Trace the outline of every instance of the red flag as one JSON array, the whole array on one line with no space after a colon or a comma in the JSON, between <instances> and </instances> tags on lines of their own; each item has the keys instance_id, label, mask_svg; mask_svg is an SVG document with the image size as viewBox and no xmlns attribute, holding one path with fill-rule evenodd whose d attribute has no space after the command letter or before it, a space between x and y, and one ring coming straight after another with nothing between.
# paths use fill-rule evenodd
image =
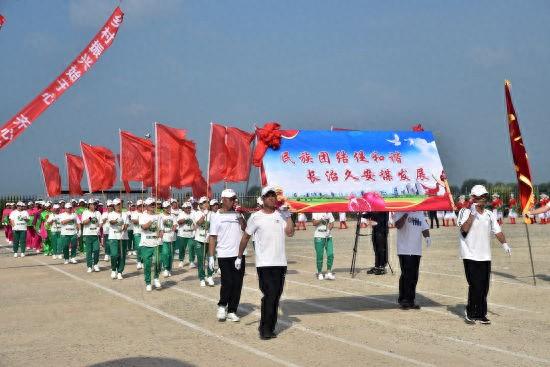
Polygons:
<instances>
[{"instance_id":1,"label":"red flag","mask_svg":"<svg viewBox=\"0 0 550 367\"><path fill-rule=\"evenodd\" d=\"M154 144L148 139L138 137L126 131L120 131L120 162L121 176L123 181L132 181L143 182L144 186L152 186L154 179Z\"/></svg>"},{"instance_id":2,"label":"red flag","mask_svg":"<svg viewBox=\"0 0 550 367\"><path fill-rule=\"evenodd\" d=\"M211 123L210 149L209 156L208 182L211 184L224 180L227 171L228 163L228 153L226 145L226 127L218 124Z\"/></svg>"},{"instance_id":3,"label":"red flag","mask_svg":"<svg viewBox=\"0 0 550 367\"><path fill-rule=\"evenodd\" d=\"M179 183L176 187L180 187L191 186L195 180L197 176L201 174L200 168L196 156L196 146L194 142L188 140L184 140L181 145L180 158L180 174Z\"/></svg>"},{"instance_id":4,"label":"red flag","mask_svg":"<svg viewBox=\"0 0 550 367\"><path fill-rule=\"evenodd\" d=\"M420 132L424 131L424 128L423 127L420 123L412 126L412 131L416 132Z\"/></svg>"},{"instance_id":5,"label":"red flag","mask_svg":"<svg viewBox=\"0 0 550 367\"><path fill-rule=\"evenodd\" d=\"M68 89L82 77L95 63L106 50L111 46L121 24L123 19L123 13L118 6L113 12L105 24L88 45L69 66L65 69L63 73L34 99L0 128L0 149L4 148L15 139L26 129L52 104Z\"/></svg>"},{"instance_id":6,"label":"red flag","mask_svg":"<svg viewBox=\"0 0 550 367\"><path fill-rule=\"evenodd\" d=\"M227 127L227 132L226 143L228 156L227 169L225 179L228 182L239 182L248 180L250 168L252 152L250 144L254 138L254 134L249 133L234 127Z\"/></svg>"},{"instance_id":7,"label":"red flag","mask_svg":"<svg viewBox=\"0 0 550 367\"><path fill-rule=\"evenodd\" d=\"M51 163L48 159L42 158L40 161L46 190L47 196L52 197L57 196L61 194L61 179L59 170L58 166Z\"/></svg>"},{"instance_id":8,"label":"red flag","mask_svg":"<svg viewBox=\"0 0 550 367\"><path fill-rule=\"evenodd\" d=\"M525 217L525 215L534 204L534 191L531 176L527 153L523 142L519 126L519 122L512 101L510 90L510 83L507 79L505 82L505 96L507 111L507 116L512 154L518 183L519 195L519 199L521 206L523 216L525 221L530 223L530 219Z\"/></svg>"},{"instance_id":9,"label":"red flag","mask_svg":"<svg viewBox=\"0 0 550 367\"><path fill-rule=\"evenodd\" d=\"M0 14L0 30L5 23L5 18L4 16Z\"/></svg>"},{"instance_id":10,"label":"red flag","mask_svg":"<svg viewBox=\"0 0 550 367\"><path fill-rule=\"evenodd\" d=\"M100 146L91 146L81 141L81 149L85 168L87 173L89 192L95 192L107 190L113 187L116 181L116 164L114 154L107 148Z\"/></svg>"},{"instance_id":11,"label":"red flag","mask_svg":"<svg viewBox=\"0 0 550 367\"><path fill-rule=\"evenodd\" d=\"M65 153L66 162L67 170L67 174L68 186L69 194L74 195L82 195L81 181L83 176L84 167L84 163L81 157L77 155L74 155L69 153Z\"/></svg>"},{"instance_id":12,"label":"red flag","mask_svg":"<svg viewBox=\"0 0 550 367\"><path fill-rule=\"evenodd\" d=\"M166 126L159 123L155 123L155 143L157 151L156 162L157 170L156 174L157 180L157 184L161 187L179 187L180 179L181 151L181 147L186 135L186 131L182 129L178 129Z\"/></svg>"},{"instance_id":13,"label":"red flag","mask_svg":"<svg viewBox=\"0 0 550 367\"><path fill-rule=\"evenodd\" d=\"M196 177L191 186L193 195L195 198L199 198L203 196L207 196L207 193L210 192L210 187L208 187L207 183L202 174L202 172L199 172L199 173Z\"/></svg>"},{"instance_id":14,"label":"red flag","mask_svg":"<svg viewBox=\"0 0 550 367\"><path fill-rule=\"evenodd\" d=\"M128 180L125 180L121 178L122 182L123 185L126 193L130 193L131 192L131 188ZM120 172L121 167L120 154L117 154L116 157L119 169Z\"/></svg>"}]
</instances>

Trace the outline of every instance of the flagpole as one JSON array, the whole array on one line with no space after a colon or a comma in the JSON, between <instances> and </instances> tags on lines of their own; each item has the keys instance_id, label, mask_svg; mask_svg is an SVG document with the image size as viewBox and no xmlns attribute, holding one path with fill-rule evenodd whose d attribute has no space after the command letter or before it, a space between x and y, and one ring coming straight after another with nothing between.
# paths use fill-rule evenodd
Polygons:
<instances>
[{"instance_id":1,"label":"flagpole","mask_svg":"<svg viewBox=\"0 0 550 367\"><path fill-rule=\"evenodd\" d=\"M92 189L88 167L85 156L83 152L83 143L84 142L80 141L80 145L82 157L84 164L85 169L87 177L88 189L89 193L92 194Z\"/></svg>"},{"instance_id":2,"label":"flagpole","mask_svg":"<svg viewBox=\"0 0 550 367\"><path fill-rule=\"evenodd\" d=\"M210 168L211 150L212 136L213 124L214 123L210 122L210 128L209 145L207 171L207 181L206 196L208 197L210 193L209 194L210 186Z\"/></svg>"},{"instance_id":3,"label":"flagpole","mask_svg":"<svg viewBox=\"0 0 550 367\"><path fill-rule=\"evenodd\" d=\"M158 122L154 122L155 142L155 202L158 197L158 187L159 183L158 176L159 172L158 163L158 133L157 128ZM155 207L156 209L156 204Z\"/></svg>"},{"instance_id":4,"label":"flagpole","mask_svg":"<svg viewBox=\"0 0 550 367\"><path fill-rule=\"evenodd\" d=\"M43 178L45 187L45 196L50 197L49 193L48 192L46 180L43 167L42 165L42 161L41 157L38 157L39 161Z\"/></svg>"},{"instance_id":5,"label":"flagpole","mask_svg":"<svg viewBox=\"0 0 550 367\"><path fill-rule=\"evenodd\" d=\"M534 266L533 258L529 232L528 226L524 216L524 224L526 232L530 259L531 267L532 271L532 275L534 286L536 286L536 280Z\"/></svg>"}]
</instances>

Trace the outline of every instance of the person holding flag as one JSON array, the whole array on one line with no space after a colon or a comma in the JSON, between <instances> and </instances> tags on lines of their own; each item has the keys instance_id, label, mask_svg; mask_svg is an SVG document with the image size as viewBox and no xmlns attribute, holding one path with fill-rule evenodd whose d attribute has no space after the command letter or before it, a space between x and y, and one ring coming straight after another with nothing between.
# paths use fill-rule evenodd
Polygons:
<instances>
[{"instance_id":1,"label":"person holding flag","mask_svg":"<svg viewBox=\"0 0 550 367\"><path fill-rule=\"evenodd\" d=\"M134 225L131 219L132 212L136 211L136 206L132 201L128 201L128 210L123 213L127 216L128 226L127 233L128 231L128 246L127 251L128 255L135 255L137 254L134 242Z\"/></svg>"},{"instance_id":2,"label":"person holding flag","mask_svg":"<svg viewBox=\"0 0 550 367\"><path fill-rule=\"evenodd\" d=\"M507 242L496 217L493 212L486 209L489 194L483 185L475 185L471 190L471 196L473 203L470 208L464 208L459 212L458 223L460 230L459 238L460 242L460 256L463 260L466 277L469 286L468 295L468 301L465 314L465 321L472 324L479 322L483 324L491 324L487 316L487 296L489 291L491 267L491 232L496 236L506 254L511 255L511 249Z\"/></svg>"},{"instance_id":3,"label":"person holding flag","mask_svg":"<svg viewBox=\"0 0 550 367\"><path fill-rule=\"evenodd\" d=\"M52 208L52 213L48 217L46 221L47 225L49 225L49 236L53 254L52 259L62 259L62 246L60 233L61 227L59 220L59 216L60 204L54 204Z\"/></svg>"},{"instance_id":4,"label":"person holding flag","mask_svg":"<svg viewBox=\"0 0 550 367\"><path fill-rule=\"evenodd\" d=\"M193 221L191 213L191 203L187 201L182 204L182 209L177 217L177 228L176 247L178 250L179 264L178 268L183 268L186 249L189 251L189 264L194 263L195 254L195 250L193 237L194 237Z\"/></svg>"},{"instance_id":5,"label":"person holding flag","mask_svg":"<svg viewBox=\"0 0 550 367\"><path fill-rule=\"evenodd\" d=\"M128 226L128 217L122 211L122 200L116 197L112 202L115 211L110 212L107 218L109 225L108 243L109 247L111 263L111 279L115 279L123 280L123 273L125 266L128 238L128 234L127 230Z\"/></svg>"},{"instance_id":6,"label":"person holding flag","mask_svg":"<svg viewBox=\"0 0 550 367\"><path fill-rule=\"evenodd\" d=\"M163 274L164 277L170 277L172 268L174 247L176 224L175 217L171 213L171 205L169 201L164 201L162 204L162 212L160 215L160 229L162 241L161 255L162 261L162 265L164 269Z\"/></svg>"},{"instance_id":7,"label":"person holding flag","mask_svg":"<svg viewBox=\"0 0 550 367\"><path fill-rule=\"evenodd\" d=\"M143 202L141 199L137 199L135 210L130 212L130 220L133 226L133 235L134 247L136 254L137 258L137 262L136 269L139 270L143 268L142 262L140 245L142 232L141 227L139 224L139 219L143 211Z\"/></svg>"},{"instance_id":8,"label":"person holding flag","mask_svg":"<svg viewBox=\"0 0 550 367\"><path fill-rule=\"evenodd\" d=\"M91 198L88 201L88 209L85 209L82 215L81 220L83 239L86 254L87 272L91 274L93 266L93 271L97 272L101 271L98 264L99 260L99 231L101 220L101 214L96 209L96 201Z\"/></svg>"},{"instance_id":9,"label":"person holding flag","mask_svg":"<svg viewBox=\"0 0 550 367\"><path fill-rule=\"evenodd\" d=\"M110 261L110 248L108 238L110 230L110 224L108 220L109 214L114 210L113 205L111 200L107 200L106 204L107 210L102 213L101 219L103 236L102 240L105 252L104 261Z\"/></svg>"},{"instance_id":10,"label":"person holding flag","mask_svg":"<svg viewBox=\"0 0 550 367\"><path fill-rule=\"evenodd\" d=\"M142 260L144 268L144 277L146 285L146 291L151 291L151 269L152 261L154 264L154 274L153 285L158 289L162 287L159 279L160 269L159 247L160 243L160 223L160 218L155 209L155 200L152 198L147 198L144 202L145 210L139 217L139 225L141 229L140 250Z\"/></svg>"},{"instance_id":11,"label":"person holding flag","mask_svg":"<svg viewBox=\"0 0 550 367\"><path fill-rule=\"evenodd\" d=\"M199 209L193 215L193 219L195 230L195 253L197 257L197 264L198 274L200 282L200 286L203 287L207 284L210 286L214 286L214 282L212 276L214 272L210 267L207 267L205 278L204 261L208 245L208 232L212 213L209 209L209 202L208 198L203 196L199 200ZM213 255L208 253L208 256Z\"/></svg>"},{"instance_id":12,"label":"person holding flag","mask_svg":"<svg viewBox=\"0 0 550 367\"><path fill-rule=\"evenodd\" d=\"M10 224L12 228L13 232L13 241L12 245L13 247L14 257L18 257L18 251L20 251L20 257L25 257L26 248L27 224L29 218L29 214L25 209L25 205L22 201L18 201L16 205L16 209L11 212L9 216Z\"/></svg>"},{"instance_id":13,"label":"person holding flag","mask_svg":"<svg viewBox=\"0 0 550 367\"><path fill-rule=\"evenodd\" d=\"M71 203L65 203L65 211L58 216L59 222L61 226L61 232L60 230L64 264L72 263L76 265L77 261L76 258L78 242L78 238L80 231L80 222L75 212Z\"/></svg>"},{"instance_id":14,"label":"person holding flag","mask_svg":"<svg viewBox=\"0 0 550 367\"><path fill-rule=\"evenodd\" d=\"M333 238L331 232L333 228L335 220L332 213L312 213L312 223L316 228L314 234L314 246L316 254L316 260L317 276L319 280L327 279L328 280L335 280L335 277L332 272L332 268L334 260ZM326 252L327 258L327 271L324 276L322 271L324 254Z\"/></svg>"}]
</instances>

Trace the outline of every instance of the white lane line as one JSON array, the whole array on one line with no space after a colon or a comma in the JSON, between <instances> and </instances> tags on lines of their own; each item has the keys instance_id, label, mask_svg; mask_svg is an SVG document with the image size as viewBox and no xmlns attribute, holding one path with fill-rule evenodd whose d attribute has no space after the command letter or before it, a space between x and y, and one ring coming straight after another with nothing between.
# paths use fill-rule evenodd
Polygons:
<instances>
[{"instance_id":1,"label":"white lane line","mask_svg":"<svg viewBox=\"0 0 550 367\"><path fill-rule=\"evenodd\" d=\"M352 278L339 274L338 279L343 279L345 280L359 282L375 286L387 288L392 289L398 289L397 286L390 285L379 282L374 282L363 279ZM527 312L537 314L543 313L542 312L525 309L513 306L506 305L489 302L488 301L488 305L512 310L520 312ZM464 301L466 299L463 297L458 297L441 293L429 291L418 289L417 293L429 294L438 296L448 298ZM299 273L310 274L315 274L315 272L304 271L300 269L292 268ZM313 259L315 258L301 255L290 255L293 256L300 257L304 258Z\"/></svg>"},{"instance_id":2,"label":"white lane line","mask_svg":"<svg viewBox=\"0 0 550 367\"><path fill-rule=\"evenodd\" d=\"M282 359L238 341L224 337L198 325L163 311L157 308L132 298L119 292L91 281L84 279L58 268L38 260L35 261L44 265L53 270L61 273L71 278L85 283L89 285L102 290L121 299L155 313L179 324L210 337L214 337L225 343L252 353L258 356L269 360L275 363L287 366L298 367L298 365Z\"/></svg>"}]
</instances>

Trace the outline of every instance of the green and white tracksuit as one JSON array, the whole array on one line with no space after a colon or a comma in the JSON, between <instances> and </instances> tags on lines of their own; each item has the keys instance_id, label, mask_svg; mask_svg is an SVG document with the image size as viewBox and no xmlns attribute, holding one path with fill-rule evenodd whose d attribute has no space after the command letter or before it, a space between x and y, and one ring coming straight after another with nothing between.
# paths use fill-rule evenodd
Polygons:
<instances>
[{"instance_id":1,"label":"green and white tracksuit","mask_svg":"<svg viewBox=\"0 0 550 367\"><path fill-rule=\"evenodd\" d=\"M314 220L321 221L316 227L314 235L314 244L316 255L316 266L318 274L322 272L324 254L326 250L327 257L327 271L331 273L334 260L334 256L333 241L329 226L330 223L334 223L334 218L332 213L313 213L312 218Z\"/></svg>"},{"instance_id":2,"label":"green and white tracksuit","mask_svg":"<svg viewBox=\"0 0 550 367\"><path fill-rule=\"evenodd\" d=\"M184 261L186 249L189 253L189 262L191 263L195 261L195 250L194 237L193 220L191 214L184 213L186 211L181 211L177 218L178 225L177 229L176 246L178 250L179 254L179 261ZM183 221L183 224L179 224L180 221Z\"/></svg>"},{"instance_id":3,"label":"green and white tracksuit","mask_svg":"<svg viewBox=\"0 0 550 367\"><path fill-rule=\"evenodd\" d=\"M108 239L111 264L111 270L119 273L123 273L125 266L128 239L128 235L127 231L124 227L129 223L127 221L128 217L123 213L119 213L115 211L109 213L107 220L110 223Z\"/></svg>"},{"instance_id":4,"label":"green and white tracksuit","mask_svg":"<svg viewBox=\"0 0 550 367\"><path fill-rule=\"evenodd\" d=\"M160 228L163 234L162 241L162 248L161 252L162 260L162 265L165 270L171 271L172 269L173 258L174 250L175 236L175 217L171 214L162 213L160 216Z\"/></svg>"},{"instance_id":5,"label":"green and white tracksuit","mask_svg":"<svg viewBox=\"0 0 550 367\"><path fill-rule=\"evenodd\" d=\"M145 212L140 215L139 222L141 229L141 241L140 239L141 257L144 268L144 276L146 285L151 285L151 266L153 261L154 271L154 278L158 279L160 272L160 253L159 251L160 239L158 235L160 227L159 222L159 215L146 213ZM144 229L143 225L151 223L148 229Z\"/></svg>"},{"instance_id":6,"label":"green and white tracksuit","mask_svg":"<svg viewBox=\"0 0 550 367\"><path fill-rule=\"evenodd\" d=\"M87 267L90 268L93 266L98 264L99 260L99 231L101 220L101 215L98 210L93 212L89 210L85 210L82 214L82 222L90 219L90 222L82 225L83 229L83 242L85 247L86 255L86 259Z\"/></svg>"}]
</instances>

